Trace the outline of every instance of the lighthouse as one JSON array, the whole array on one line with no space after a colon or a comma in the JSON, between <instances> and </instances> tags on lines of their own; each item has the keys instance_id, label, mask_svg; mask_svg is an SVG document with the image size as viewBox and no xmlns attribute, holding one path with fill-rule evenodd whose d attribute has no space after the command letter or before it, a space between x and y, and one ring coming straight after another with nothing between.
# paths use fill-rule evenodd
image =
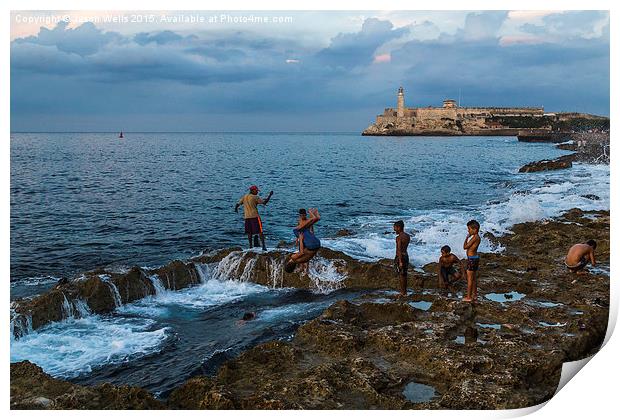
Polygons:
<instances>
[{"instance_id":1,"label":"lighthouse","mask_svg":"<svg viewBox=\"0 0 620 420\"><path fill-rule=\"evenodd\" d=\"M397 118L403 118L404 116L405 105L404 100L404 91L402 86L398 89L397 100Z\"/></svg>"}]
</instances>

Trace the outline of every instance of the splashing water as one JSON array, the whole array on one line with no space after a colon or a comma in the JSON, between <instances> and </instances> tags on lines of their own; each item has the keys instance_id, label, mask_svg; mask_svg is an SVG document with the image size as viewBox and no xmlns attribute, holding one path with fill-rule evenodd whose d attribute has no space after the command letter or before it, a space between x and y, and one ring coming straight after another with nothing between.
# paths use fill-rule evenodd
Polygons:
<instances>
[{"instance_id":1,"label":"splashing water","mask_svg":"<svg viewBox=\"0 0 620 420\"><path fill-rule=\"evenodd\" d=\"M108 285L112 293L113 298L115 303L115 307L118 308L122 306L122 302L121 297L119 291L117 287L111 280L109 275L99 275L99 278Z\"/></svg>"},{"instance_id":2,"label":"splashing water","mask_svg":"<svg viewBox=\"0 0 620 420\"><path fill-rule=\"evenodd\" d=\"M308 275L311 281L311 285L312 290L322 294L330 293L340 288L344 287L344 282L347 277L345 269L345 261L341 260L328 260L321 257L317 257L310 261L308 268Z\"/></svg>"}]
</instances>

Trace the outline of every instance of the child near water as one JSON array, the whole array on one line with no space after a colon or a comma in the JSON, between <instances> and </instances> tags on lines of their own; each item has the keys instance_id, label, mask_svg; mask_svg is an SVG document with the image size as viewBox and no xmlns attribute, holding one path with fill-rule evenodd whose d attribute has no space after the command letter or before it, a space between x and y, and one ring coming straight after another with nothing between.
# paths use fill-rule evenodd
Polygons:
<instances>
[{"instance_id":1,"label":"child near water","mask_svg":"<svg viewBox=\"0 0 620 420\"><path fill-rule=\"evenodd\" d=\"M441 255L438 262L438 284L439 288L447 288L455 281L465 277L464 268L459 258L455 254L451 253L451 249L448 245L444 245L441 249Z\"/></svg>"},{"instance_id":2,"label":"child near water","mask_svg":"<svg viewBox=\"0 0 620 420\"><path fill-rule=\"evenodd\" d=\"M410 235L404 232L404 222L400 220L393 223L393 229L396 234L396 252L394 261L396 270L398 272L399 282L399 293L397 296L400 298L407 296L407 276L409 265L408 246L410 242Z\"/></svg>"},{"instance_id":3,"label":"child near water","mask_svg":"<svg viewBox=\"0 0 620 420\"><path fill-rule=\"evenodd\" d=\"M586 242L573 245L569 250L565 259L565 265L572 273L582 274L584 269L589 262L593 267L596 264L595 259L594 252L597 246L597 242L591 239Z\"/></svg>"},{"instance_id":4,"label":"child near water","mask_svg":"<svg viewBox=\"0 0 620 420\"><path fill-rule=\"evenodd\" d=\"M465 302L473 302L477 300L477 280L480 258L477 252L481 240L479 234L480 224L475 220L471 220L467 223L468 233L464 242L463 249L466 250L467 260L466 272L467 280L467 293L463 300Z\"/></svg>"},{"instance_id":5,"label":"child near water","mask_svg":"<svg viewBox=\"0 0 620 420\"><path fill-rule=\"evenodd\" d=\"M320 240L315 236L314 232L313 225L320 220L320 215L317 208L310 208L307 213L305 209L299 209L299 215L298 224L293 231L298 240L299 251L291 255L291 256L286 263L284 269L288 273L292 273L295 269L297 265L308 263L317 253L321 245ZM310 218L306 217L309 212Z\"/></svg>"}]
</instances>

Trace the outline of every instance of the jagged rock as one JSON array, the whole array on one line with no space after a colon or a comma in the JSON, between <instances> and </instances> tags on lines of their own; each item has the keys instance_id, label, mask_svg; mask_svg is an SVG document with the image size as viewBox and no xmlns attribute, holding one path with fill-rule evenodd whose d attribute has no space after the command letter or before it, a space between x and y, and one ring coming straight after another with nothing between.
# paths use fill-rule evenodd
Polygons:
<instances>
[{"instance_id":1,"label":"jagged rock","mask_svg":"<svg viewBox=\"0 0 620 420\"><path fill-rule=\"evenodd\" d=\"M175 409L235 409L234 405L231 400L232 397L225 392L218 391L215 386L212 380L203 376L191 379L171 393L168 399L168 407Z\"/></svg>"},{"instance_id":2,"label":"jagged rock","mask_svg":"<svg viewBox=\"0 0 620 420\"><path fill-rule=\"evenodd\" d=\"M144 296L155 294L155 290L152 282L141 268L137 267L132 267L126 274L114 277L112 281L117 287L122 303L126 303L146 297Z\"/></svg>"},{"instance_id":3,"label":"jagged rock","mask_svg":"<svg viewBox=\"0 0 620 420\"><path fill-rule=\"evenodd\" d=\"M500 409L521 408L542 403L552 397L556 389L563 363L587 357L597 351L605 336L609 312L609 276L587 272L574 282L574 275L563 266L562 260L567 249L578 240L593 238L597 240L597 261L609 264L609 212L572 209L555 220L516 224L511 233L496 239L506 250L500 254L481 254L478 304L462 303L459 297L428 288L401 300L379 289L351 301L339 301L330 306L317 318L301 326L291 342L275 341L259 345L224 363L215 376L192 378L170 394L167 407L185 409L374 409L420 408L425 409ZM11 363L11 408L161 408L161 403L137 388L106 385L88 388L53 379L28 362ZM167 270L172 286L195 263L209 259L212 265L226 259L236 262L225 267L242 276L250 260L254 268L247 281L267 282L272 269L287 256L284 252L258 253L230 251L207 255ZM367 284L384 288L395 283L389 259L372 264L356 262L338 251L323 249L319 256L327 261L341 261L347 272L347 286ZM412 380L435 388L435 397L423 402L411 402L404 399L403 390ZM425 266L427 274L416 274L425 286L436 287L434 263ZM72 283L59 289L71 300L81 288ZM310 284L296 273L277 284ZM509 302L498 302L485 297L489 292L509 298ZM431 304L427 311L411 306L424 300ZM99 284L92 280L92 290ZM58 299L57 293L47 299Z\"/></svg>"},{"instance_id":4,"label":"jagged rock","mask_svg":"<svg viewBox=\"0 0 620 420\"><path fill-rule=\"evenodd\" d=\"M10 409L163 409L164 405L147 392L137 387L123 386L118 387L107 384L95 387L86 387L72 384L66 381L55 379L43 372L41 368L28 361L11 363L10 372Z\"/></svg>"},{"instance_id":5,"label":"jagged rock","mask_svg":"<svg viewBox=\"0 0 620 420\"><path fill-rule=\"evenodd\" d=\"M563 169L572 167L572 155L568 155L552 160L543 160L529 163L520 168L519 171L521 173L525 173L554 170Z\"/></svg>"},{"instance_id":6,"label":"jagged rock","mask_svg":"<svg viewBox=\"0 0 620 420\"><path fill-rule=\"evenodd\" d=\"M167 289L174 290L182 289L200 283L200 277L193 262L187 263L177 260L156 270L156 273L162 281Z\"/></svg>"},{"instance_id":7,"label":"jagged rock","mask_svg":"<svg viewBox=\"0 0 620 420\"><path fill-rule=\"evenodd\" d=\"M354 234L355 233L351 230L344 228L345 229L341 229L336 232L335 236L338 237L350 236Z\"/></svg>"}]
</instances>

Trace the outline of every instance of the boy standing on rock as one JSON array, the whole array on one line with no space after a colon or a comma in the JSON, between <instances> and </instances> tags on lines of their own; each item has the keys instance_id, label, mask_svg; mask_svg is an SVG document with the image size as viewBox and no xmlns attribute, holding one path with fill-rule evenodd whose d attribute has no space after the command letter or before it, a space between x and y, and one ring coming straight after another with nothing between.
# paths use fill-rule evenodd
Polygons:
<instances>
[{"instance_id":1,"label":"boy standing on rock","mask_svg":"<svg viewBox=\"0 0 620 420\"><path fill-rule=\"evenodd\" d=\"M399 292L398 297L407 297L407 274L409 266L409 258L407 250L410 240L410 235L404 232L404 222L400 220L395 222L393 226L394 231L397 235L396 240L396 247L395 266L399 276Z\"/></svg>"},{"instance_id":2,"label":"boy standing on rock","mask_svg":"<svg viewBox=\"0 0 620 420\"><path fill-rule=\"evenodd\" d=\"M251 249L253 246L253 235L259 235L262 245L262 249L266 251L265 241L263 232L262 223L256 206L259 204L267 205L273 193L273 190L269 193L268 197L264 200L257 195L259 190L256 185L252 185L249 189L250 192L241 197L235 207L235 212L238 212L239 205L243 205L244 210L245 232L248 236L249 246Z\"/></svg>"},{"instance_id":3,"label":"boy standing on rock","mask_svg":"<svg viewBox=\"0 0 620 420\"><path fill-rule=\"evenodd\" d=\"M578 274L582 274L585 267L589 262L594 267L596 263L595 260L594 251L597 245L595 240L589 240L585 243L574 244L569 250L565 260L565 264L570 271Z\"/></svg>"},{"instance_id":4,"label":"boy standing on rock","mask_svg":"<svg viewBox=\"0 0 620 420\"><path fill-rule=\"evenodd\" d=\"M467 293L463 301L466 302L472 302L477 300L477 277L479 266L480 258L477 252L481 239L479 235L480 224L475 220L471 220L467 223L468 233L464 242L463 249L466 250L467 260L466 277L467 275Z\"/></svg>"}]
</instances>

